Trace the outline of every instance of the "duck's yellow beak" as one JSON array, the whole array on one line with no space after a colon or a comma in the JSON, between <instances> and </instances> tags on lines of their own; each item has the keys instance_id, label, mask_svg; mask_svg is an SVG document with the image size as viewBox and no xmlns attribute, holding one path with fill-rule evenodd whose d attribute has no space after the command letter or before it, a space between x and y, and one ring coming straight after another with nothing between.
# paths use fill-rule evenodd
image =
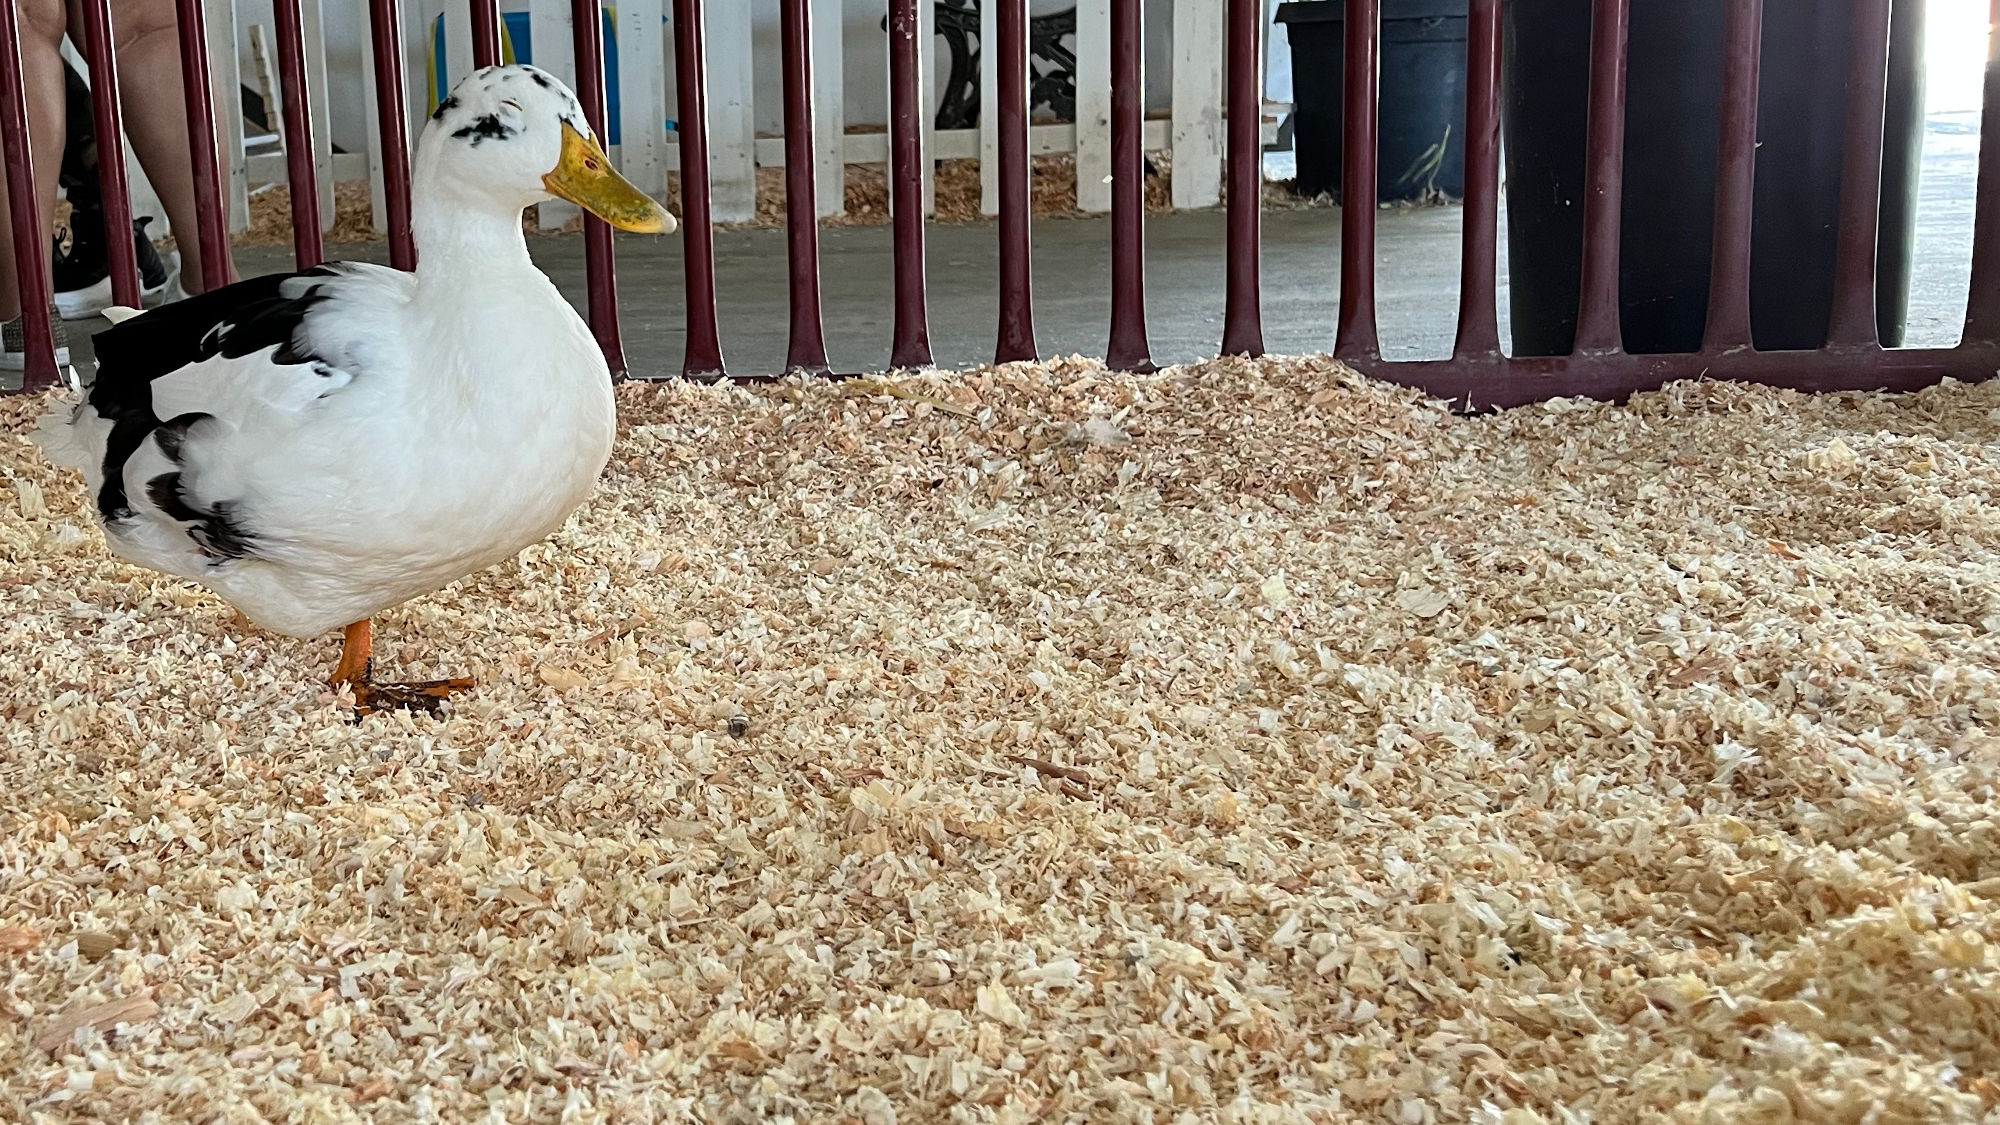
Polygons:
<instances>
[{"instance_id":1,"label":"duck's yellow beak","mask_svg":"<svg viewBox=\"0 0 2000 1125\"><path fill-rule=\"evenodd\" d=\"M562 147L558 166L542 178L549 193L576 204L616 228L637 233L670 234L678 228L673 215L612 168L611 163L599 144L565 122L562 127Z\"/></svg>"}]
</instances>

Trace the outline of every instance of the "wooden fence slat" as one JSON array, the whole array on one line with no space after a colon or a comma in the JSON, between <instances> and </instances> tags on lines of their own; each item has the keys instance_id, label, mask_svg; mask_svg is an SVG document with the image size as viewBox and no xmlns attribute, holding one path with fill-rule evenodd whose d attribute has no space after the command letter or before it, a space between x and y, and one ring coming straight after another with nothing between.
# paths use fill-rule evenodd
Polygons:
<instances>
[{"instance_id":1,"label":"wooden fence slat","mask_svg":"<svg viewBox=\"0 0 2000 1125\"><path fill-rule=\"evenodd\" d=\"M666 110L666 75L662 0L617 0L617 53L619 76L620 125L619 168L627 178L657 198L665 198L668 168L665 130Z\"/></svg>"},{"instance_id":2,"label":"wooden fence slat","mask_svg":"<svg viewBox=\"0 0 2000 1125\"><path fill-rule=\"evenodd\" d=\"M1224 22L1221 3L1180 3L1174 6L1172 86L1172 202L1176 208L1206 208L1220 204L1223 146L1222 111Z\"/></svg>"},{"instance_id":3,"label":"wooden fence slat","mask_svg":"<svg viewBox=\"0 0 2000 1125\"><path fill-rule=\"evenodd\" d=\"M1030 155L1069 155L1077 150L1077 129L1072 123L1054 123L1030 126ZM882 164L888 160L889 145L887 133L851 133L844 138L842 150L846 164ZM981 136L978 129L939 130L933 159L942 160L955 159L976 160L980 157ZM757 164L762 167L782 167L786 160L782 137L761 137L756 142ZM1159 151L1171 147L1170 121L1146 121L1143 135L1145 151Z\"/></svg>"},{"instance_id":4,"label":"wooden fence slat","mask_svg":"<svg viewBox=\"0 0 2000 1125\"><path fill-rule=\"evenodd\" d=\"M936 210L935 153L936 114L937 106L935 4L927 1L919 4L917 45L918 49L919 104L922 115L922 131L924 158L921 163L923 212L926 217L933 216Z\"/></svg>"},{"instance_id":5,"label":"wooden fence slat","mask_svg":"<svg viewBox=\"0 0 2000 1125\"><path fill-rule=\"evenodd\" d=\"M361 32L362 67L361 82L365 112L363 129L367 149L371 231L379 236L388 230L387 197L384 186L384 168L380 133L378 100L373 75L375 66L373 44L368 25L369 16L364 5L357 5L354 14L358 20Z\"/></svg>"},{"instance_id":6,"label":"wooden fence slat","mask_svg":"<svg viewBox=\"0 0 2000 1125\"><path fill-rule=\"evenodd\" d=\"M998 31L998 3L989 1L980 4L979 48L980 70L980 103L979 126L980 143L981 215L996 216L1000 209L999 152L999 106L997 53ZM933 153L936 140L933 135Z\"/></svg>"},{"instance_id":7,"label":"wooden fence slat","mask_svg":"<svg viewBox=\"0 0 2000 1125\"><path fill-rule=\"evenodd\" d=\"M1109 212L1112 206L1111 109L1111 39L1110 22L1111 0L1079 0L1076 10L1076 170L1078 207L1084 212L1099 213Z\"/></svg>"},{"instance_id":8,"label":"wooden fence slat","mask_svg":"<svg viewBox=\"0 0 2000 1125\"><path fill-rule=\"evenodd\" d=\"M739 0L722 0L705 8L712 202L715 222L750 222L756 215L755 132L753 72L752 6Z\"/></svg>"},{"instance_id":9,"label":"wooden fence slat","mask_svg":"<svg viewBox=\"0 0 2000 1125\"><path fill-rule=\"evenodd\" d=\"M441 84L447 92L458 82L478 68L474 65L471 5L464 0L450 0L442 5L445 28L445 56L441 62L443 72ZM424 98L418 100L420 105L429 105L433 91L427 90ZM430 33L427 28L424 34L424 42L430 42ZM418 69L417 74L427 73Z\"/></svg>"},{"instance_id":10,"label":"wooden fence slat","mask_svg":"<svg viewBox=\"0 0 2000 1125\"><path fill-rule=\"evenodd\" d=\"M308 99L314 139L313 157L319 194L319 219L322 232L331 230L335 221L335 187L337 180L331 131L328 68L321 0L300 0Z\"/></svg>"},{"instance_id":11,"label":"wooden fence slat","mask_svg":"<svg viewBox=\"0 0 2000 1125\"><path fill-rule=\"evenodd\" d=\"M432 108L427 78L435 28L431 21L435 16L427 4L414 0L403 0L401 7L401 43L405 82L405 128L412 150ZM455 4L463 5L465 0L449 0Z\"/></svg>"},{"instance_id":12,"label":"wooden fence slat","mask_svg":"<svg viewBox=\"0 0 2000 1125\"><path fill-rule=\"evenodd\" d=\"M204 0L205 21L208 29L208 53L217 119L217 138L230 233L237 233L249 229L249 215L244 143L245 123L241 108L241 73L237 45L237 16L235 0Z\"/></svg>"},{"instance_id":13,"label":"wooden fence slat","mask_svg":"<svg viewBox=\"0 0 2000 1125\"><path fill-rule=\"evenodd\" d=\"M816 158L816 184L818 211L821 218L844 215L847 154L845 141L844 70L844 0L814 0L812 15L813 36L812 53Z\"/></svg>"},{"instance_id":14,"label":"wooden fence slat","mask_svg":"<svg viewBox=\"0 0 2000 1125\"><path fill-rule=\"evenodd\" d=\"M568 0L530 0L531 64L564 81L574 91L576 80L572 22ZM568 223L580 213L576 206L565 201L556 200L540 204L537 211L538 226L545 231Z\"/></svg>"}]
</instances>

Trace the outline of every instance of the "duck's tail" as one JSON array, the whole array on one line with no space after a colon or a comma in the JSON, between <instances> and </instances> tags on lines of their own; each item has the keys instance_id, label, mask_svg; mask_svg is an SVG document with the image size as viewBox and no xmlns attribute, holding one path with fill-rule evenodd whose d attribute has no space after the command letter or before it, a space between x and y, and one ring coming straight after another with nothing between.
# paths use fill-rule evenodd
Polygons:
<instances>
[{"instance_id":1,"label":"duck's tail","mask_svg":"<svg viewBox=\"0 0 2000 1125\"><path fill-rule=\"evenodd\" d=\"M37 421L32 438L48 461L59 466L86 472L98 464L102 454L102 440L108 436L108 427L92 426L98 420L85 404L72 395L60 395L55 397L44 414ZM102 427L107 433L97 432Z\"/></svg>"},{"instance_id":2,"label":"duck's tail","mask_svg":"<svg viewBox=\"0 0 2000 1125\"><path fill-rule=\"evenodd\" d=\"M59 466L80 470L88 475L101 464L102 455L109 436L109 427L89 406L76 367L66 364L62 371L65 392L51 396L48 407L35 424L31 438L50 462Z\"/></svg>"}]
</instances>

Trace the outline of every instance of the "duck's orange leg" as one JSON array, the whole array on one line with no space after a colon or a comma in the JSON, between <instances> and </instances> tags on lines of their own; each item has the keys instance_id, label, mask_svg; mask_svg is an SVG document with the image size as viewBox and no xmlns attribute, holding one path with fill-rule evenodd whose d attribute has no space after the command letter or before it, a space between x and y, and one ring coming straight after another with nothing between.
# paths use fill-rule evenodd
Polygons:
<instances>
[{"instance_id":1,"label":"duck's orange leg","mask_svg":"<svg viewBox=\"0 0 2000 1125\"><path fill-rule=\"evenodd\" d=\"M372 623L365 620L346 627L341 658L334 675L334 686L348 685L354 693L358 715L365 716L395 709L404 709L436 714L449 697L469 690L475 685L471 678L457 678L417 683L381 684L372 680Z\"/></svg>"},{"instance_id":2,"label":"duck's orange leg","mask_svg":"<svg viewBox=\"0 0 2000 1125\"><path fill-rule=\"evenodd\" d=\"M334 675L334 683L359 686L367 681L372 661L372 625L370 621L365 620L346 626L341 657Z\"/></svg>"}]
</instances>

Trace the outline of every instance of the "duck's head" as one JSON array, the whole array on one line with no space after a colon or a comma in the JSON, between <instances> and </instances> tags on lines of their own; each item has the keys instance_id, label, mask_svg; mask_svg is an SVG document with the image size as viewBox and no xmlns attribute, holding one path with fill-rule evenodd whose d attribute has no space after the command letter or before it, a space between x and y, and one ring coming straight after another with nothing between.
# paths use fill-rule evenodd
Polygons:
<instances>
[{"instance_id":1,"label":"duck's head","mask_svg":"<svg viewBox=\"0 0 2000 1125\"><path fill-rule=\"evenodd\" d=\"M460 198L475 197L514 211L557 197L568 200L618 228L641 233L672 233L678 224L668 211L613 169L571 90L557 78L530 65L485 67L460 81L434 112L419 141L419 162L435 184L447 184Z\"/></svg>"}]
</instances>

